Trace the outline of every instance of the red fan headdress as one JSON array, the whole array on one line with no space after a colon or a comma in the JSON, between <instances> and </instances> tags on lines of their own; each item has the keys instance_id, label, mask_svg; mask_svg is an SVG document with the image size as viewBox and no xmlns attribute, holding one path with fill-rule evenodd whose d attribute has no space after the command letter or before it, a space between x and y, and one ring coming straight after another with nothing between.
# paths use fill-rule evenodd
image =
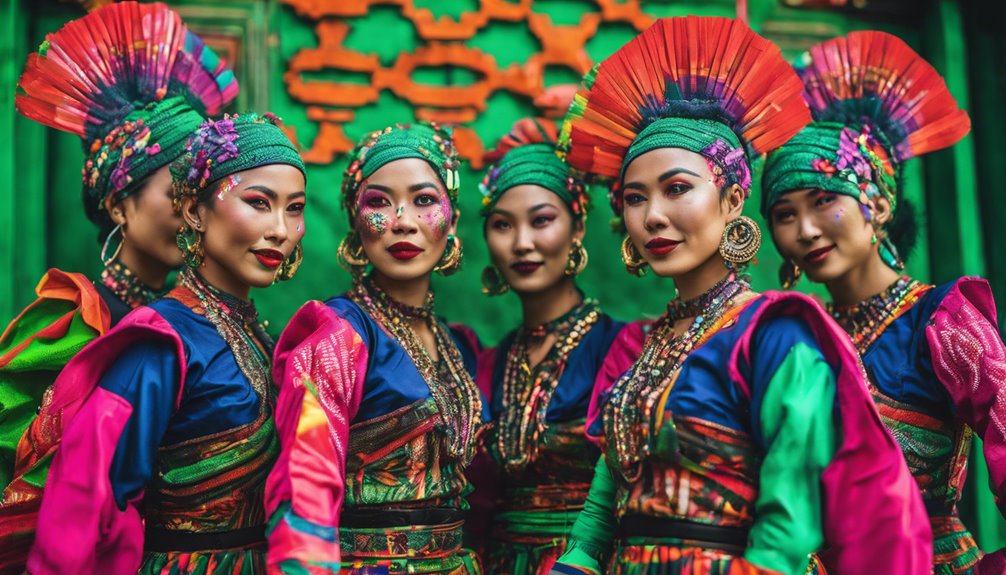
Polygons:
<instances>
[{"instance_id":1,"label":"red fan headdress","mask_svg":"<svg viewBox=\"0 0 1006 575\"><path fill-rule=\"evenodd\" d=\"M81 136L88 156L83 171L85 206L89 217L103 228L111 228L106 209L136 189L144 179L182 154L187 137L198 128L205 114L218 114L237 94L238 87L232 71L197 37L190 33L178 14L162 3L148 4L124 2L106 5L48 35L37 54L30 55L18 85L15 108L25 116L42 124Z\"/></svg>"},{"instance_id":2,"label":"red fan headdress","mask_svg":"<svg viewBox=\"0 0 1006 575\"><path fill-rule=\"evenodd\" d=\"M559 143L572 167L594 175L616 180L611 199L616 213L621 213L621 196L617 185L625 166L641 153L663 147L681 147L707 156L719 169L722 184L739 183L746 189L750 186L750 169L745 146L760 154L781 145L810 121L810 114L801 95L802 83L774 44L758 35L742 22L725 18L688 16L661 19L590 71L571 105Z\"/></svg>"},{"instance_id":3,"label":"red fan headdress","mask_svg":"<svg viewBox=\"0 0 1006 575\"><path fill-rule=\"evenodd\" d=\"M954 145L970 131L970 120L951 95L943 79L934 68L899 38L883 32L859 31L818 44L805 54L796 68L805 85L805 96L815 121L769 156L764 170L762 211L765 215L782 195L793 190L818 189L848 195L860 201L868 218L870 204L875 198L884 197L890 202L892 213L898 206L901 194L898 183L901 166L908 158ZM885 235L880 248L881 257L892 268L900 270L903 266L895 242ZM915 238L910 229L905 235L901 252L907 252Z\"/></svg>"}]
</instances>

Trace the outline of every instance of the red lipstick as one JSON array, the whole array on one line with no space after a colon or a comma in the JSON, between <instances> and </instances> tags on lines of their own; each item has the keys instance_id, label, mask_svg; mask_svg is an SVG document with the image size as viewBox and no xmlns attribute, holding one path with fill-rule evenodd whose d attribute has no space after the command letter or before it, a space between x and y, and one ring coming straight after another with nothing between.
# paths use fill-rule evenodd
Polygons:
<instances>
[{"instance_id":1,"label":"red lipstick","mask_svg":"<svg viewBox=\"0 0 1006 575\"><path fill-rule=\"evenodd\" d=\"M522 275L529 275L533 273L543 266L543 262L522 261L524 260L513 263L510 268Z\"/></svg>"},{"instance_id":2,"label":"red lipstick","mask_svg":"<svg viewBox=\"0 0 1006 575\"><path fill-rule=\"evenodd\" d=\"M834 243L833 245L815 250L810 252L804 256L804 260L808 263L813 264L820 264L835 247Z\"/></svg>"},{"instance_id":3,"label":"red lipstick","mask_svg":"<svg viewBox=\"0 0 1006 575\"><path fill-rule=\"evenodd\" d=\"M393 257L399 260L410 260L421 254L425 250L409 242L403 241L391 245L387 250Z\"/></svg>"},{"instance_id":4,"label":"red lipstick","mask_svg":"<svg viewBox=\"0 0 1006 575\"><path fill-rule=\"evenodd\" d=\"M648 251L655 255L665 255L671 252L682 242L659 237L649 240L645 246Z\"/></svg>"},{"instance_id":5,"label":"red lipstick","mask_svg":"<svg viewBox=\"0 0 1006 575\"><path fill-rule=\"evenodd\" d=\"M271 269L278 268L283 262L285 258L280 251L272 249L261 249L252 251L262 266Z\"/></svg>"}]
</instances>

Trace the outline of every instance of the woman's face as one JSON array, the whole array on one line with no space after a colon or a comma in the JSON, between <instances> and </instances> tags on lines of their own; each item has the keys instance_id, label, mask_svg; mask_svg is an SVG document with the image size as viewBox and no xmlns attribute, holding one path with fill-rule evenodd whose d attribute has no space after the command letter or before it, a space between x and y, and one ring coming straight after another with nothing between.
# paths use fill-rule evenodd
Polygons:
<instances>
[{"instance_id":1,"label":"woman's face","mask_svg":"<svg viewBox=\"0 0 1006 575\"><path fill-rule=\"evenodd\" d=\"M152 260L162 268L171 269L179 267L182 262L182 255L176 245L175 237L178 229L183 223L182 216L174 208L172 201L172 180L169 168L165 166L153 173L139 190L112 207L112 219L121 225L124 239L124 249L131 249L136 257Z\"/></svg>"},{"instance_id":2,"label":"woman's face","mask_svg":"<svg viewBox=\"0 0 1006 575\"><path fill-rule=\"evenodd\" d=\"M418 158L407 158L386 163L360 184L357 200L357 213L355 226L367 257L377 271L390 279L405 281L428 275L439 262L446 248L448 235L455 234L456 220L449 195L439 177L426 161Z\"/></svg>"},{"instance_id":3,"label":"woman's face","mask_svg":"<svg viewBox=\"0 0 1006 575\"><path fill-rule=\"evenodd\" d=\"M694 271L714 258L720 259L718 248L726 223L740 215L744 200L735 193L723 200L707 159L700 154L678 148L660 148L641 155L630 163L624 174L624 222L631 240L640 254L659 277L678 277Z\"/></svg>"},{"instance_id":4,"label":"woman's face","mask_svg":"<svg viewBox=\"0 0 1006 575\"><path fill-rule=\"evenodd\" d=\"M292 253L304 234L305 178L297 168L282 164L273 164L233 174L216 183L211 201L197 204L186 211L187 220L194 208L198 217L198 228L203 231L204 264L199 270L211 284L234 295L242 296L252 287L265 287L273 283L280 266Z\"/></svg>"},{"instance_id":5,"label":"woman's face","mask_svg":"<svg viewBox=\"0 0 1006 575\"><path fill-rule=\"evenodd\" d=\"M500 270L504 278L514 291L520 293L535 293L548 289L564 279L565 271L574 239L582 239L584 232L582 225L575 224L573 217L558 196L544 187L529 184L516 186L506 191L498 200L486 220L485 235L493 264Z\"/></svg>"},{"instance_id":6,"label":"woman's face","mask_svg":"<svg viewBox=\"0 0 1006 575\"><path fill-rule=\"evenodd\" d=\"M847 195L812 189L808 189L785 193L769 212L774 243L783 257L793 262L814 282L827 282L843 276L851 270L861 265L878 250L872 242L875 230L863 213L857 200Z\"/></svg>"}]
</instances>

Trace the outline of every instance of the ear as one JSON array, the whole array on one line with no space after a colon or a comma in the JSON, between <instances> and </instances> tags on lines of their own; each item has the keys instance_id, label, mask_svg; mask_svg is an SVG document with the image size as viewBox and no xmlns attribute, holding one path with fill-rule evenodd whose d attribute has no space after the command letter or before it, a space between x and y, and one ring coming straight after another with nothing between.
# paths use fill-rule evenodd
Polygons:
<instances>
[{"instance_id":1,"label":"ear","mask_svg":"<svg viewBox=\"0 0 1006 575\"><path fill-rule=\"evenodd\" d=\"M109 208L109 215L114 224L125 228L127 224L126 209L125 205L127 201L132 201L134 196L128 196L128 197L118 202Z\"/></svg>"},{"instance_id":2,"label":"ear","mask_svg":"<svg viewBox=\"0 0 1006 575\"><path fill-rule=\"evenodd\" d=\"M181 214L186 224L193 229L200 232L205 231L205 215L207 207L203 204L198 202L196 198L191 196L187 196L182 199L181 206Z\"/></svg>"},{"instance_id":3,"label":"ear","mask_svg":"<svg viewBox=\"0 0 1006 575\"><path fill-rule=\"evenodd\" d=\"M586 228L584 221L579 219L574 219L573 228L573 238L581 241L582 242L585 236Z\"/></svg>"},{"instance_id":4,"label":"ear","mask_svg":"<svg viewBox=\"0 0 1006 575\"><path fill-rule=\"evenodd\" d=\"M883 195L881 195L873 200L873 222L878 226L882 227L887 224L890 223L893 218L892 205L888 198Z\"/></svg>"},{"instance_id":5,"label":"ear","mask_svg":"<svg viewBox=\"0 0 1006 575\"><path fill-rule=\"evenodd\" d=\"M733 219L742 215L746 194L744 189L738 184L733 184L728 190L723 200L728 212L729 219Z\"/></svg>"},{"instance_id":6,"label":"ear","mask_svg":"<svg viewBox=\"0 0 1006 575\"><path fill-rule=\"evenodd\" d=\"M461 214L460 210L455 208L453 211L453 215L451 223L448 228L448 235L457 235L457 225Z\"/></svg>"}]
</instances>

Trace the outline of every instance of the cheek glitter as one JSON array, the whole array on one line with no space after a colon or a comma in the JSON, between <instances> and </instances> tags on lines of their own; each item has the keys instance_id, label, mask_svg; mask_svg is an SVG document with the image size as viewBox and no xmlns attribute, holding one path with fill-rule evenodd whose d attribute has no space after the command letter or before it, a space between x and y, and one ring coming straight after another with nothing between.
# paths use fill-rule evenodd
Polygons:
<instances>
[{"instance_id":1,"label":"cheek glitter","mask_svg":"<svg viewBox=\"0 0 1006 575\"><path fill-rule=\"evenodd\" d=\"M396 218L401 218L404 212L405 207L404 205L400 205L397 210L396 213Z\"/></svg>"},{"instance_id":2,"label":"cheek glitter","mask_svg":"<svg viewBox=\"0 0 1006 575\"><path fill-rule=\"evenodd\" d=\"M381 235L387 230L388 218L382 212L372 212L371 213L365 214L363 218L364 223L369 230L376 235Z\"/></svg>"},{"instance_id":3,"label":"cheek glitter","mask_svg":"<svg viewBox=\"0 0 1006 575\"><path fill-rule=\"evenodd\" d=\"M233 174L228 176L226 181L221 187L217 195L217 200L222 200L225 194L229 192L235 188L241 181L240 175Z\"/></svg>"}]
</instances>

